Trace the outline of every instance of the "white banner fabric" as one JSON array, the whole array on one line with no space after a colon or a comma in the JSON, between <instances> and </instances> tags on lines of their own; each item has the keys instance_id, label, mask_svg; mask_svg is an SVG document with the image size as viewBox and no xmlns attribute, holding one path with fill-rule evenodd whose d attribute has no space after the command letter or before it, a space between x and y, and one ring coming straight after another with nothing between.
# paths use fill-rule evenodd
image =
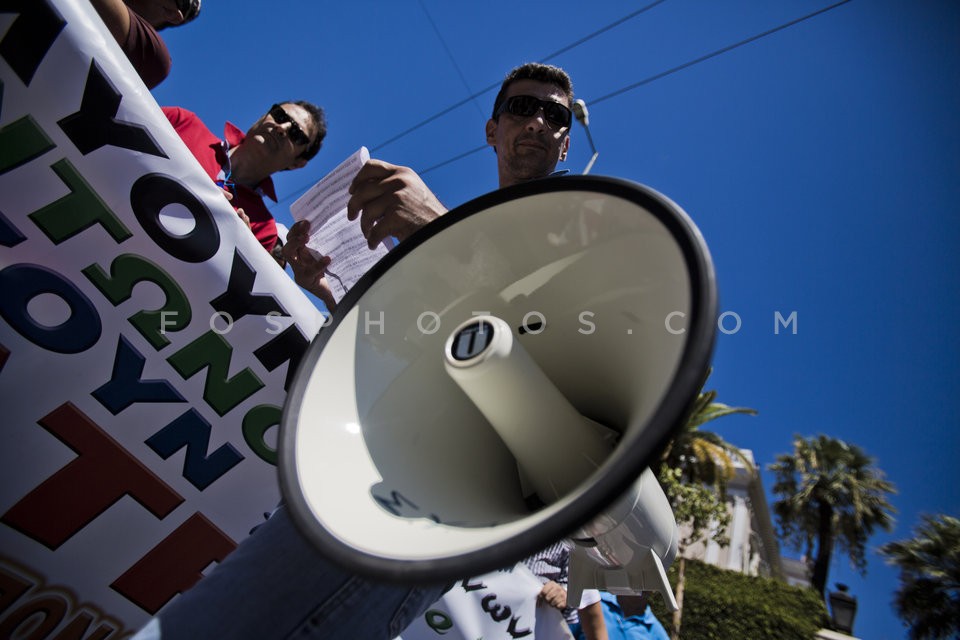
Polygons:
<instances>
[{"instance_id":1,"label":"white banner fabric","mask_svg":"<svg viewBox=\"0 0 960 640\"><path fill-rule=\"evenodd\" d=\"M400 640L490 640L518 640L522 638L541 640L574 640L561 612L547 604L537 604L537 597L543 587L540 581L524 564L518 564L509 570L499 571L460 581L424 614L404 631Z\"/></svg>"},{"instance_id":2,"label":"white banner fabric","mask_svg":"<svg viewBox=\"0 0 960 640\"><path fill-rule=\"evenodd\" d=\"M184 146L88 2L73 0L25 0L0 13L0 401L4 442L0 450L0 637L55 637L66 630L74 637L119 638L132 631L229 553L278 502L275 440L287 386L300 356L324 320L315 307L260 245Z\"/></svg>"}]
</instances>

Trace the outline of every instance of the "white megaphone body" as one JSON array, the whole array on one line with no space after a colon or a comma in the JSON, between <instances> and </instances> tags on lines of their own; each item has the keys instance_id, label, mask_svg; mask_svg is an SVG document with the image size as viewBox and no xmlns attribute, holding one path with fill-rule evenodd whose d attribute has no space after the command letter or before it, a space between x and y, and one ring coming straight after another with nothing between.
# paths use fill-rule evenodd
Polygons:
<instances>
[{"instance_id":1,"label":"white megaphone body","mask_svg":"<svg viewBox=\"0 0 960 640\"><path fill-rule=\"evenodd\" d=\"M569 574L568 599L572 602L578 601L583 589L594 588L618 595L637 595L647 591L655 591L661 594L668 609L674 612L679 608L666 574L678 551L679 531L667 498L651 470L646 468L628 492L580 531L573 534L574 549L571 558Z\"/></svg>"},{"instance_id":2,"label":"white megaphone body","mask_svg":"<svg viewBox=\"0 0 960 640\"><path fill-rule=\"evenodd\" d=\"M615 448L619 434L581 415L554 385L515 338L512 328L500 318L481 315L464 322L449 335L444 351L446 371L482 413L516 459L522 492L529 504L534 499L543 504L553 503L567 495L599 469ZM578 602L583 588L597 588L614 593L635 594L645 591L659 591L673 611L677 608L665 571L677 553L678 529L669 504L653 473L647 467L633 485L614 504L569 536L575 544L569 574L568 601Z\"/></svg>"},{"instance_id":3,"label":"white megaphone body","mask_svg":"<svg viewBox=\"0 0 960 640\"><path fill-rule=\"evenodd\" d=\"M707 373L715 334L716 290L710 257L697 229L682 210L660 194L634 183L607 178L575 176L535 181L500 190L459 207L412 235L378 263L348 294L307 351L288 396L280 431L280 479L290 510L301 529L331 560L366 576L409 583L450 581L509 566L566 536L575 542L570 574L571 599L585 586L617 593L662 592L669 606L675 606L665 573L677 550L677 526L662 490L648 467L686 418Z\"/></svg>"}]
</instances>

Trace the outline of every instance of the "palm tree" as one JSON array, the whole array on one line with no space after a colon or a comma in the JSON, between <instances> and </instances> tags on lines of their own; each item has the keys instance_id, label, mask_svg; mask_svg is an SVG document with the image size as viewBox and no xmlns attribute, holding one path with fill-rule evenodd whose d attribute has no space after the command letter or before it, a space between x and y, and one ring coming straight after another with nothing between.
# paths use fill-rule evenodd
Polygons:
<instances>
[{"instance_id":1,"label":"palm tree","mask_svg":"<svg viewBox=\"0 0 960 640\"><path fill-rule=\"evenodd\" d=\"M732 407L714 401L718 393L714 390L700 392L689 417L682 429L668 444L661 458L663 467L682 470L682 479L689 483L704 483L714 486L722 495L726 487L726 483L735 473L735 460L739 460L748 470L752 470L752 466L748 458L735 446L727 442L716 433L700 430L700 426L718 418L737 413L756 415L756 409L741 407Z\"/></svg>"},{"instance_id":2,"label":"palm tree","mask_svg":"<svg viewBox=\"0 0 960 640\"><path fill-rule=\"evenodd\" d=\"M776 473L777 478L772 491L781 498L775 502L774 507L782 537L788 545L812 555L813 544L816 539L816 555L811 580L812 585L824 597L831 557L835 546L848 555L852 563L861 574L865 573L865 543L876 527L891 530L894 510L886 495L896 493L894 485L885 479L883 472L873 467L874 460L858 447L824 435L808 439L794 436L794 453L781 455L768 468Z\"/></svg>"},{"instance_id":3,"label":"palm tree","mask_svg":"<svg viewBox=\"0 0 960 640\"><path fill-rule=\"evenodd\" d=\"M900 566L900 587L896 593L894 603L899 615L910 628L910 640L944 639L960 637L960 519L944 515L923 517L923 523L915 530L913 539L892 542L881 547L881 553L887 556L887 563Z\"/></svg>"}]
</instances>

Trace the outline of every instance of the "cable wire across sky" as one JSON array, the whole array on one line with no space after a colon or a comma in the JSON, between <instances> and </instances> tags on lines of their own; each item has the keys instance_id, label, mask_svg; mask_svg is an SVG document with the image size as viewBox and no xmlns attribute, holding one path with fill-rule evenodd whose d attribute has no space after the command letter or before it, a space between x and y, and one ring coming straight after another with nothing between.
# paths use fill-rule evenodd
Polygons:
<instances>
[{"instance_id":1,"label":"cable wire across sky","mask_svg":"<svg viewBox=\"0 0 960 640\"><path fill-rule=\"evenodd\" d=\"M583 37L540 59L539 61L545 63L574 48L596 37L666 1L667 0L657 0ZM374 152L377 151L470 101L500 86L502 79L498 81L442 110L370 149Z\"/></svg>"},{"instance_id":2,"label":"cable wire across sky","mask_svg":"<svg viewBox=\"0 0 960 640\"><path fill-rule=\"evenodd\" d=\"M375 153L392 143L400 139L492 90L499 88L502 83L501 79L473 93L386 140L370 148L371 153ZM545 63L571 50L649 10L667 0L656 0L651 3L622 17L579 39L564 46L539 60ZM429 21L435 30L442 45L468 91L470 89L465 77L430 15L421 1L421 5ZM440 163L429 168L428 171L437 168L483 149L486 146L482 146ZM314 183L312 182L296 189L291 194L281 199L278 204L288 201L296 197L308 189Z\"/></svg>"},{"instance_id":3,"label":"cable wire across sky","mask_svg":"<svg viewBox=\"0 0 960 640\"><path fill-rule=\"evenodd\" d=\"M620 88L587 102L592 106L669 76L799 24L820 15L824 14L852 1L840 0L840 1L779 25L676 66ZM417 130L493 89L498 88L501 84L500 80L456 102L372 148L370 152L375 152ZM657 0L543 57L539 62L546 62L618 26L666 1ZM419 175L423 175L486 149L489 146L485 144L461 153L418 171ZM290 200L309 188L313 182L295 190L292 194L281 199L280 203ZM448 48L447 50L455 67L460 71ZM461 78L467 87L466 80L461 72ZM433 23L428 13L428 19Z\"/></svg>"},{"instance_id":4,"label":"cable wire across sky","mask_svg":"<svg viewBox=\"0 0 960 640\"><path fill-rule=\"evenodd\" d=\"M592 106L628 92L632 90L664 78L680 71L691 67L793 26L834 9L851 1L852 0L842 0L836 3L796 19L790 21L704 55L697 58L611 92L587 102ZM418 173L422 175L468 156L486 149L488 145L482 145L419 171Z\"/></svg>"},{"instance_id":5,"label":"cable wire across sky","mask_svg":"<svg viewBox=\"0 0 960 640\"><path fill-rule=\"evenodd\" d=\"M851 1L852 0L842 0L836 3L753 36L709 53L690 61L654 75L594 99L589 104L594 105L673 74L743 46L827 12Z\"/></svg>"}]
</instances>

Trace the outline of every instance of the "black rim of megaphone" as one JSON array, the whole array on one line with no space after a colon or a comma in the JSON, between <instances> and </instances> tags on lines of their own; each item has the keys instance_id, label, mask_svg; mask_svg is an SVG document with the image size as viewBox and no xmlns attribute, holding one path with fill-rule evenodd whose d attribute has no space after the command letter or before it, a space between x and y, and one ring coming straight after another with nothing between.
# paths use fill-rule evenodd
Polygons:
<instances>
[{"instance_id":1,"label":"black rim of megaphone","mask_svg":"<svg viewBox=\"0 0 960 640\"><path fill-rule=\"evenodd\" d=\"M705 380L712 355L716 333L717 296L713 266L704 239L687 214L669 198L644 185L617 178L579 175L546 178L503 188L467 202L415 232L386 255L351 288L306 351L295 376L282 413L278 442L280 484L285 501L298 528L327 558L348 571L380 580L413 584L437 584L478 575L511 565L575 531L623 494L663 449L674 432L684 422ZM557 511L526 532L478 550L453 556L416 560L381 557L355 548L319 526L299 487L296 459L296 424L309 378L325 346L340 323L370 287L394 265L426 241L464 219L511 200L542 194L567 191L593 192L629 200L646 210L665 226L679 246L690 274L691 302L686 341L678 366L663 398L643 429L629 429L618 447L634 454L614 457L604 464L603 471L572 506ZM630 446L642 437L646 446Z\"/></svg>"}]
</instances>

